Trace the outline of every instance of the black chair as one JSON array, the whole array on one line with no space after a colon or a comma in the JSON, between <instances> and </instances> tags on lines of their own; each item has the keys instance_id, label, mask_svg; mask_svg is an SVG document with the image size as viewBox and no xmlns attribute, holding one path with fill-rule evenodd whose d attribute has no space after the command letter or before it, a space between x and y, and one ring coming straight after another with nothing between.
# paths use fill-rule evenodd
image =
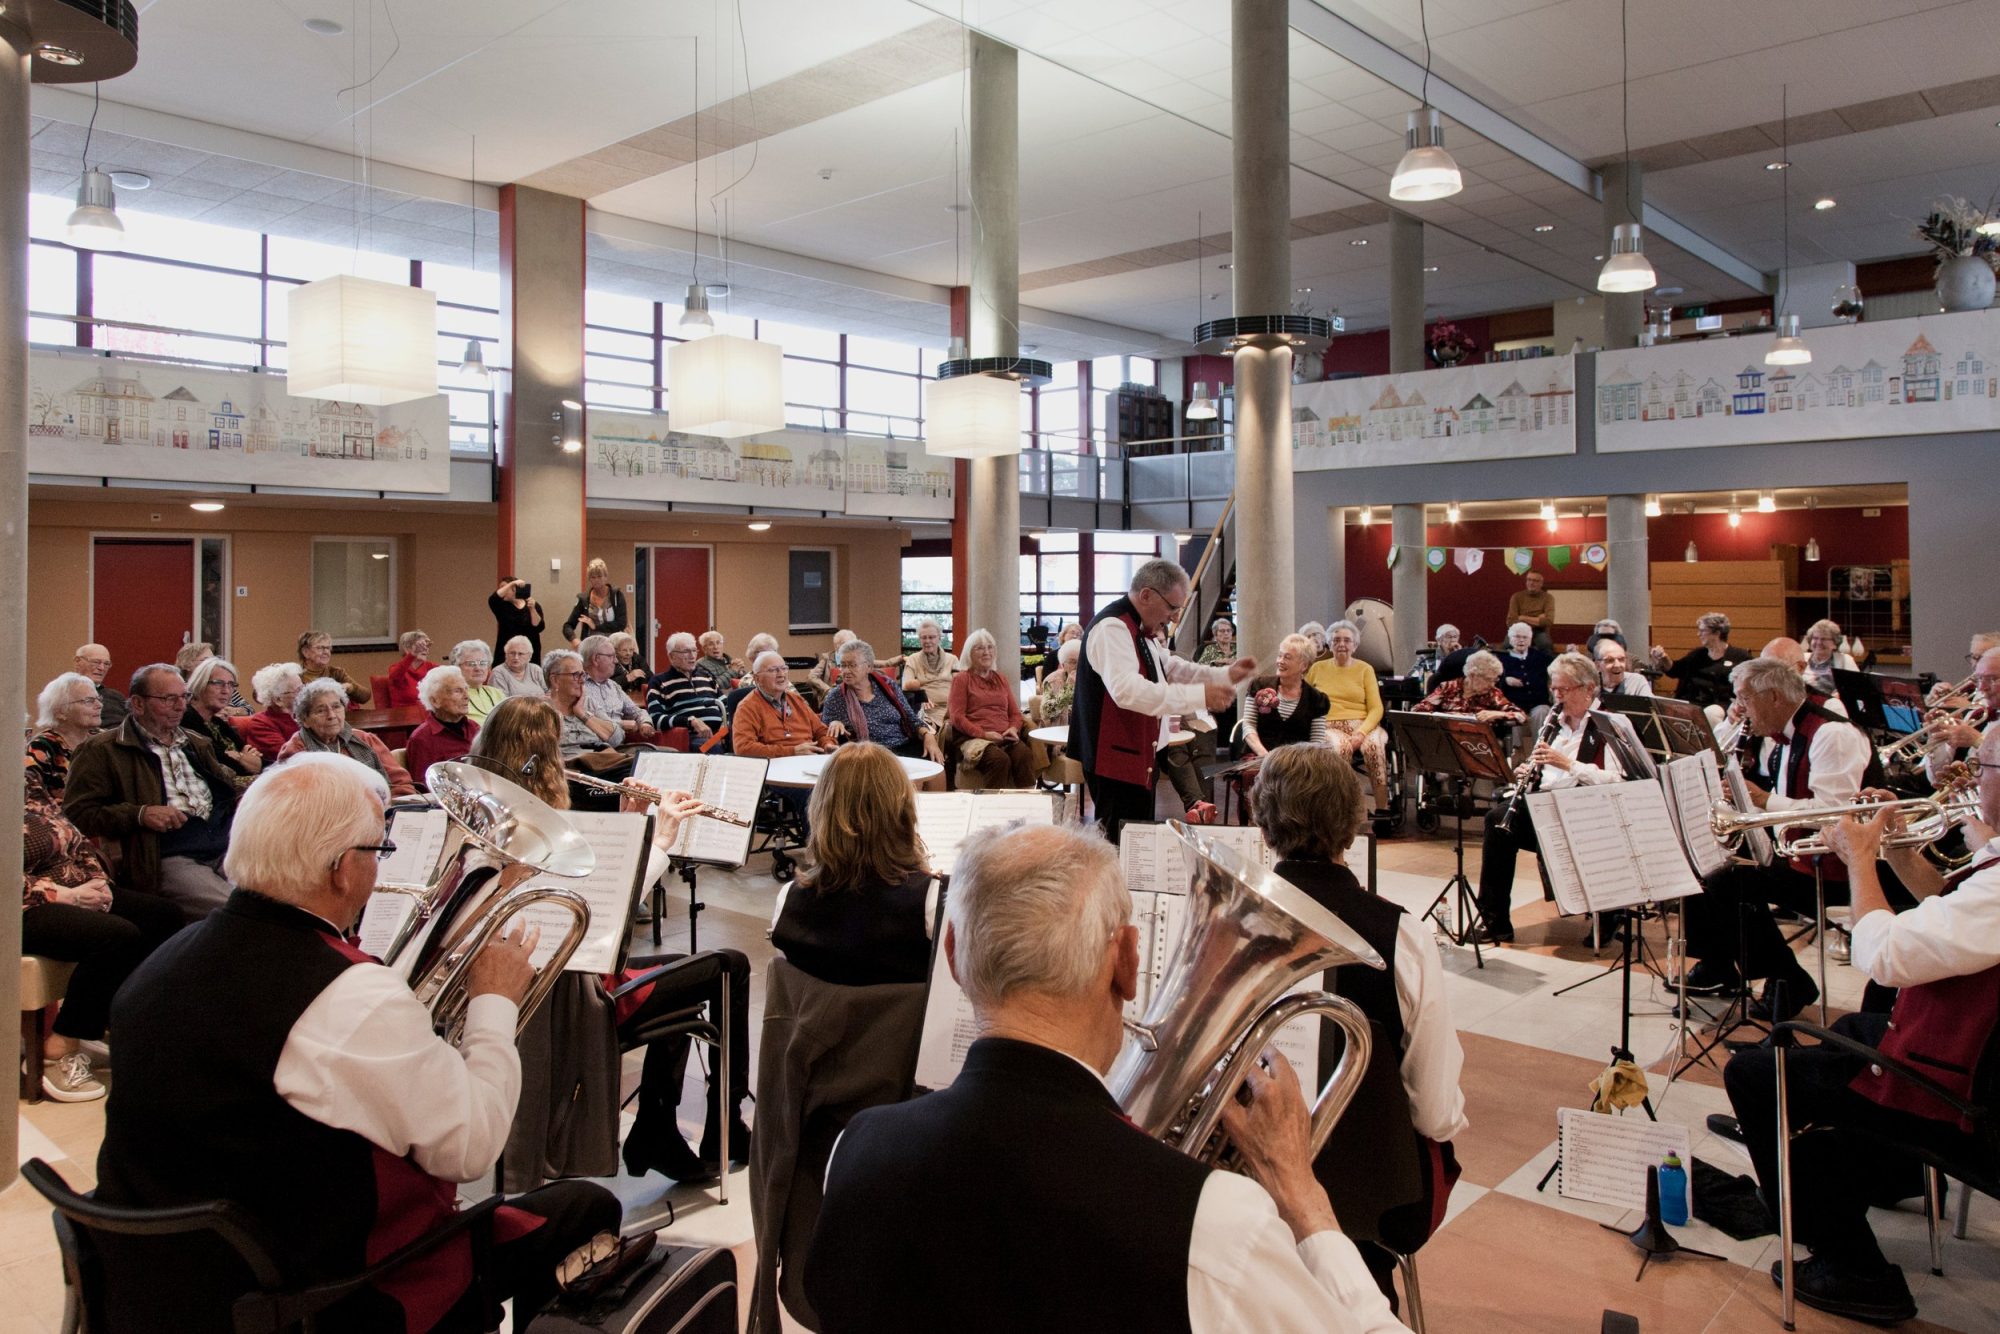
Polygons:
<instances>
[{"instance_id":1,"label":"black chair","mask_svg":"<svg viewBox=\"0 0 2000 1334\"><path fill-rule=\"evenodd\" d=\"M473 1282L478 1287L487 1268L483 1261L491 1242L491 1217L503 1199L497 1194L457 1213L443 1225L351 1277L310 1284L296 1282L260 1224L236 1203L218 1200L164 1208L140 1208L107 1204L72 1190L59 1174L37 1157L21 1167L22 1176L55 1207L54 1225L64 1265L66 1290L65 1334L81 1329L104 1334L111 1329L104 1312L105 1277L93 1233L156 1238L206 1232L228 1246L248 1269L255 1286L235 1301L231 1313L233 1334L312 1333L322 1312L458 1237L469 1237L473 1248ZM491 1311L492 1328L497 1328L500 1305L482 1295L479 1309Z\"/></svg>"},{"instance_id":2,"label":"black chair","mask_svg":"<svg viewBox=\"0 0 2000 1334\"><path fill-rule=\"evenodd\" d=\"M728 1203L729 1123L728 1092L731 1086L729 1045L734 1023L745 1022L747 1017L731 1014L727 986L719 987L714 1016L705 1015L706 999L691 994L687 1004L644 1017L645 1022L619 1028L620 1055L665 1039L684 1036L711 1046L714 1052L716 1086L722 1093L720 1133L721 1171L718 1183L718 1203ZM719 981L725 968L720 951L705 951L685 956L644 956L628 959L627 967L642 969L611 993L614 1001L649 985L693 992Z\"/></svg>"},{"instance_id":3,"label":"black chair","mask_svg":"<svg viewBox=\"0 0 2000 1334\"><path fill-rule=\"evenodd\" d=\"M1800 1034L1861 1059L1882 1072L1923 1090L1973 1124L1972 1145L1964 1155L1937 1152L1935 1148L1868 1131L1859 1131L1888 1149L1920 1162L1925 1178L1924 1203L1933 1275L1943 1276L1941 1223L1943 1182L1948 1177L1959 1182L1962 1190L1956 1236L1965 1236L1965 1210L1972 1191L2000 1198L2000 1130L1992 1105L1964 1101L1916 1068L1858 1040L1817 1024L1796 1020L1776 1024L1771 1035L1777 1051L1780 1119L1779 1155L1781 1255L1789 1255L1791 1234L1790 1135L1785 1126L1785 1054ZM1791 1326L1794 1309L1793 1267L1787 1264L1782 1271L1784 1324Z\"/></svg>"}]
</instances>

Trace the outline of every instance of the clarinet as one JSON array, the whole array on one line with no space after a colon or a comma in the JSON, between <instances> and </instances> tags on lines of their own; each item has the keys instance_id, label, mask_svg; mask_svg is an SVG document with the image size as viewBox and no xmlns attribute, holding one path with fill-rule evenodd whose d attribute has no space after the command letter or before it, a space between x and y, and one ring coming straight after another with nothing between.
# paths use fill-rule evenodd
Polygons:
<instances>
[{"instance_id":1,"label":"clarinet","mask_svg":"<svg viewBox=\"0 0 2000 1334\"><path fill-rule=\"evenodd\" d=\"M1516 820L1523 811L1523 797L1539 789L1543 768L1542 764L1535 764L1528 775L1514 784L1507 792L1505 805L1499 818L1500 827L1511 835L1516 833ZM1536 738L1536 746L1547 744L1553 737L1555 728L1561 723L1561 709L1551 708Z\"/></svg>"}]
</instances>

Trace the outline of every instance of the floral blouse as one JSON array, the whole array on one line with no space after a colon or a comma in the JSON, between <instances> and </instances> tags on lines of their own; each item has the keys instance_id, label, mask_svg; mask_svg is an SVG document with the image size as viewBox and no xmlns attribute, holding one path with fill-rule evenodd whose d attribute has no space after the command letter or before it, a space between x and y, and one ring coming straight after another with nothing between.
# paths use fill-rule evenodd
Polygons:
<instances>
[{"instance_id":1,"label":"floral blouse","mask_svg":"<svg viewBox=\"0 0 2000 1334\"><path fill-rule=\"evenodd\" d=\"M38 775L48 795L59 800L63 792L72 752L55 729L51 728L38 733L26 744L25 765L32 775Z\"/></svg>"},{"instance_id":2,"label":"floral blouse","mask_svg":"<svg viewBox=\"0 0 2000 1334\"><path fill-rule=\"evenodd\" d=\"M1203 646L1196 660L1199 665L1227 665L1235 661L1234 647L1226 648L1212 640Z\"/></svg>"},{"instance_id":3,"label":"floral blouse","mask_svg":"<svg viewBox=\"0 0 2000 1334\"><path fill-rule=\"evenodd\" d=\"M1421 701L1412 707L1413 712L1474 713L1481 711L1500 711L1509 715L1512 722L1525 722L1525 714L1496 687L1477 695L1469 694L1463 677L1441 683Z\"/></svg>"},{"instance_id":4,"label":"floral blouse","mask_svg":"<svg viewBox=\"0 0 2000 1334\"><path fill-rule=\"evenodd\" d=\"M55 893L60 888L82 884L94 878L110 879L109 870L93 843L65 816L60 803L49 794L32 768L27 775L23 807L24 867L23 907L29 909L56 902Z\"/></svg>"},{"instance_id":5,"label":"floral blouse","mask_svg":"<svg viewBox=\"0 0 2000 1334\"><path fill-rule=\"evenodd\" d=\"M1073 703L1076 679L1076 674L1072 671L1065 677L1051 675L1044 680L1040 696L1040 705L1043 724L1049 726L1058 726L1067 722Z\"/></svg>"}]
</instances>

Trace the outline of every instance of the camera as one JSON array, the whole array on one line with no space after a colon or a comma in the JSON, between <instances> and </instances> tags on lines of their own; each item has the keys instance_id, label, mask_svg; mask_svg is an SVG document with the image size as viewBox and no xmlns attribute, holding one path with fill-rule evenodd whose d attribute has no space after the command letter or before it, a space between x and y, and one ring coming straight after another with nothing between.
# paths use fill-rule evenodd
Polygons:
<instances>
[{"instance_id":1,"label":"camera","mask_svg":"<svg viewBox=\"0 0 2000 1334\"><path fill-rule=\"evenodd\" d=\"M530 583L523 581L516 584L515 596L524 599L532 597L532 587Z\"/></svg>"}]
</instances>

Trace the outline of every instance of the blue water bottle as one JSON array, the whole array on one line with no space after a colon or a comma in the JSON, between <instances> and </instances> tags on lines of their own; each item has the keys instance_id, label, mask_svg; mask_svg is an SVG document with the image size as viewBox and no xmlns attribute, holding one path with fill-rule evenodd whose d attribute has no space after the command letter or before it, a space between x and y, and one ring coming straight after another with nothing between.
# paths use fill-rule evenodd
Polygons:
<instances>
[{"instance_id":1,"label":"blue water bottle","mask_svg":"<svg viewBox=\"0 0 2000 1334\"><path fill-rule=\"evenodd\" d=\"M1662 1221L1668 1225L1683 1226L1689 1222L1688 1188L1687 1175L1677 1154L1670 1151L1657 1171L1658 1177Z\"/></svg>"}]
</instances>

